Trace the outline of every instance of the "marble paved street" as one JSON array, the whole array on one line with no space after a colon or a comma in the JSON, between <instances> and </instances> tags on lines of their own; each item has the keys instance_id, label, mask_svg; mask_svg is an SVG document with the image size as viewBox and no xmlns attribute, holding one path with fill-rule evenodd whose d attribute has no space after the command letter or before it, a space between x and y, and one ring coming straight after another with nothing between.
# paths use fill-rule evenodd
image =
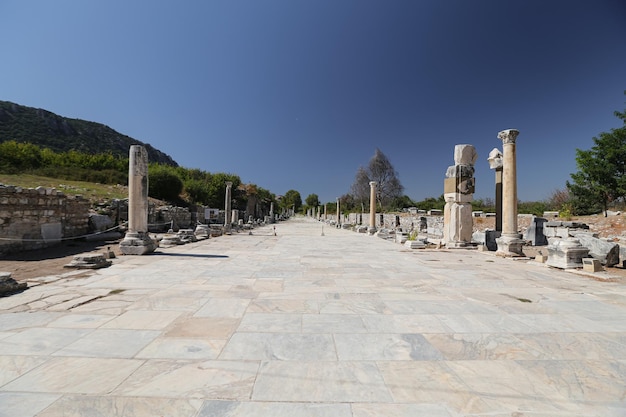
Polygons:
<instances>
[{"instance_id":1,"label":"marble paved street","mask_svg":"<svg viewBox=\"0 0 626 417\"><path fill-rule=\"evenodd\" d=\"M601 282L582 275L551 269L538 263L497 258L491 254L460 250L411 250L389 241L327 226L302 218L276 224L277 237L269 227L167 249L146 256L126 256L87 277L72 273L10 297L0 298L0 417L103 416L234 417L455 417L459 416L606 417L626 416L626 285L619 282Z\"/></svg>"}]
</instances>

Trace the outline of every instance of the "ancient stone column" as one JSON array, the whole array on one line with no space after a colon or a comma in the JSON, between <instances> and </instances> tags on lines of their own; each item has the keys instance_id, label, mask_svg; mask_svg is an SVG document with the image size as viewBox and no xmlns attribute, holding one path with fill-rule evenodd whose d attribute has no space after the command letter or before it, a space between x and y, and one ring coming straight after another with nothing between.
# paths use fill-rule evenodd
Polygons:
<instances>
[{"instance_id":1,"label":"ancient stone column","mask_svg":"<svg viewBox=\"0 0 626 417\"><path fill-rule=\"evenodd\" d=\"M369 222L368 233L373 235L376 231L376 224L375 220L376 208L376 187L377 183L374 181L369 182L370 188L370 211Z\"/></svg>"},{"instance_id":2,"label":"ancient stone column","mask_svg":"<svg viewBox=\"0 0 626 417\"><path fill-rule=\"evenodd\" d=\"M325 203L324 206L324 220L327 220L327 203Z\"/></svg>"},{"instance_id":3,"label":"ancient stone column","mask_svg":"<svg viewBox=\"0 0 626 417\"><path fill-rule=\"evenodd\" d=\"M446 203L444 209L444 241L447 248L461 248L471 246L473 228L472 207L471 203L475 187L474 172L474 165L477 155L474 145L455 145L454 158L455 165L448 167L444 184L444 196Z\"/></svg>"},{"instance_id":4,"label":"ancient stone column","mask_svg":"<svg viewBox=\"0 0 626 417\"><path fill-rule=\"evenodd\" d=\"M337 204L336 211L336 221L337 227L340 227L341 225L340 212L340 201L338 197L336 200L336 206Z\"/></svg>"},{"instance_id":5,"label":"ancient stone column","mask_svg":"<svg viewBox=\"0 0 626 417\"><path fill-rule=\"evenodd\" d=\"M224 184L226 185L225 200L225 221L224 228L226 233L230 233L231 227L231 199L232 182L228 181Z\"/></svg>"},{"instance_id":6,"label":"ancient stone column","mask_svg":"<svg viewBox=\"0 0 626 417\"><path fill-rule=\"evenodd\" d=\"M502 205L502 236L496 240L498 247L496 254L502 256L523 256L522 247L524 242L518 232L517 214L517 194L516 171L516 141L519 131L514 129L509 129L498 132L498 138L503 141Z\"/></svg>"},{"instance_id":7,"label":"ancient stone column","mask_svg":"<svg viewBox=\"0 0 626 417\"><path fill-rule=\"evenodd\" d=\"M270 208L269 215L271 219L271 222L274 223L275 221L274 208L274 204L272 201L270 204Z\"/></svg>"},{"instance_id":8,"label":"ancient stone column","mask_svg":"<svg viewBox=\"0 0 626 417\"><path fill-rule=\"evenodd\" d=\"M503 168L502 153L495 147L490 153L488 159L490 169L494 169L495 173L495 209L496 213L495 224L495 231L502 232L502 174Z\"/></svg>"},{"instance_id":9,"label":"ancient stone column","mask_svg":"<svg viewBox=\"0 0 626 417\"><path fill-rule=\"evenodd\" d=\"M151 239L148 233L148 157L147 152L143 146L137 145L131 145L129 153L129 181L128 185L129 193L128 222L128 230L123 240L120 244L120 250L123 254L134 255L141 255L153 252L157 246L156 242Z\"/></svg>"}]
</instances>

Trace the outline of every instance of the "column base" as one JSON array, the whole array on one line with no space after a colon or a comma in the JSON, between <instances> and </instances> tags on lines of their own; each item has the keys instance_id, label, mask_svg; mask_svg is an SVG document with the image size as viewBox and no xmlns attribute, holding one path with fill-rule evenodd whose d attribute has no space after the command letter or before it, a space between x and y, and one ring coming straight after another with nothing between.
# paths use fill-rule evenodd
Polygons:
<instances>
[{"instance_id":1,"label":"column base","mask_svg":"<svg viewBox=\"0 0 626 417\"><path fill-rule=\"evenodd\" d=\"M369 227L368 226L367 231L369 235L373 235L377 232L377 228L375 227Z\"/></svg>"},{"instance_id":2,"label":"column base","mask_svg":"<svg viewBox=\"0 0 626 417\"><path fill-rule=\"evenodd\" d=\"M120 250L123 255L142 255L154 252L158 245L146 232L128 232L120 244Z\"/></svg>"},{"instance_id":3,"label":"column base","mask_svg":"<svg viewBox=\"0 0 626 417\"><path fill-rule=\"evenodd\" d=\"M447 242L446 244L446 248L449 249L474 249L476 248L476 244L469 242Z\"/></svg>"},{"instance_id":4,"label":"column base","mask_svg":"<svg viewBox=\"0 0 626 417\"><path fill-rule=\"evenodd\" d=\"M525 256L522 250L522 246L526 243L522 238L521 240L521 235L517 235L513 236L503 236L496 239L497 248L496 255L504 257L521 257Z\"/></svg>"}]
</instances>

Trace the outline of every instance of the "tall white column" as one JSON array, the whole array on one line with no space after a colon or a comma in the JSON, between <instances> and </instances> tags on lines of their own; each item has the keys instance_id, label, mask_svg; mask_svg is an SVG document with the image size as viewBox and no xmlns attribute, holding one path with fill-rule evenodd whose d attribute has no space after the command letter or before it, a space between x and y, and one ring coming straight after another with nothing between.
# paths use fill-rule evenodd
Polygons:
<instances>
[{"instance_id":1,"label":"tall white column","mask_svg":"<svg viewBox=\"0 0 626 417\"><path fill-rule=\"evenodd\" d=\"M519 131L514 129L509 129L498 132L498 138L503 141L502 193L502 237L496 240L498 246L497 255L504 256L523 256L522 247L524 242L518 232L517 211L517 193L516 170L516 141Z\"/></svg>"},{"instance_id":2,"label":"tall white column","mask_svg":"<svg viewBox=\"0 0 626 417\"><path fill-rule=\"evenodd\" d=\"M341 225L340 212L340 201L338 197L336 200L336 221L337 227L340 227Z\"/></svg>"},{"instance_id":3,"label":"tall white column","mask_svg":"<svg viewBox=\"0 0 626 417\"><path fill-rule=\"evenodd\" d=\"M148 157L146 149L142 146L138 145L131 145L129 153L129 181L128 185L129 193L128 222L128 230L123 241L120 244L120 249L123 254L140 255L152 252L156 249L156 243L149 237L148 230Z\"/></svg>"},{"instance_id":4,"label":"tall white column","mask_svg":"<svg viewBox=\"0 0 626 417\"><path fill-rule=\"evenodd\" d=\"M225 200L225 222L224 227L226 233L229 233L231 228L231 198L232 182L228 181L224 184L226 185Z\"/></svg>"},{"instance_id":5,"label":"tall white column","mask_svg":"<svg viewBox=\"0 0 626 417\"><path fill-rule=\"evenodd\" d=\"M369 182L370 188L370 210L369 221L368 234L373 234L377 231L376 225L376 221L375 217L376 213L376 187L377 183L374 181Z\"/></svg>"}]
</instances>

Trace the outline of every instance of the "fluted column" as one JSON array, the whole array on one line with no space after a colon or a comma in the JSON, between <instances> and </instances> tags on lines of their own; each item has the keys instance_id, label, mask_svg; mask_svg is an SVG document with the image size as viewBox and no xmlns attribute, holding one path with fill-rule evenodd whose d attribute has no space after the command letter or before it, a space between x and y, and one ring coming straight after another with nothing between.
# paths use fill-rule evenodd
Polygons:
<instances>
[{"instance_id":1,"label":"fluted column","mask_svg":"<svg viewBox=\"0 0 626 417\"><path fill-rule=\"evenodd\" d=\"M336 200L336 221L337 227L340 227L341 225L340 212L340 201L338 197Z\"/></svg>"}]
</instances>

